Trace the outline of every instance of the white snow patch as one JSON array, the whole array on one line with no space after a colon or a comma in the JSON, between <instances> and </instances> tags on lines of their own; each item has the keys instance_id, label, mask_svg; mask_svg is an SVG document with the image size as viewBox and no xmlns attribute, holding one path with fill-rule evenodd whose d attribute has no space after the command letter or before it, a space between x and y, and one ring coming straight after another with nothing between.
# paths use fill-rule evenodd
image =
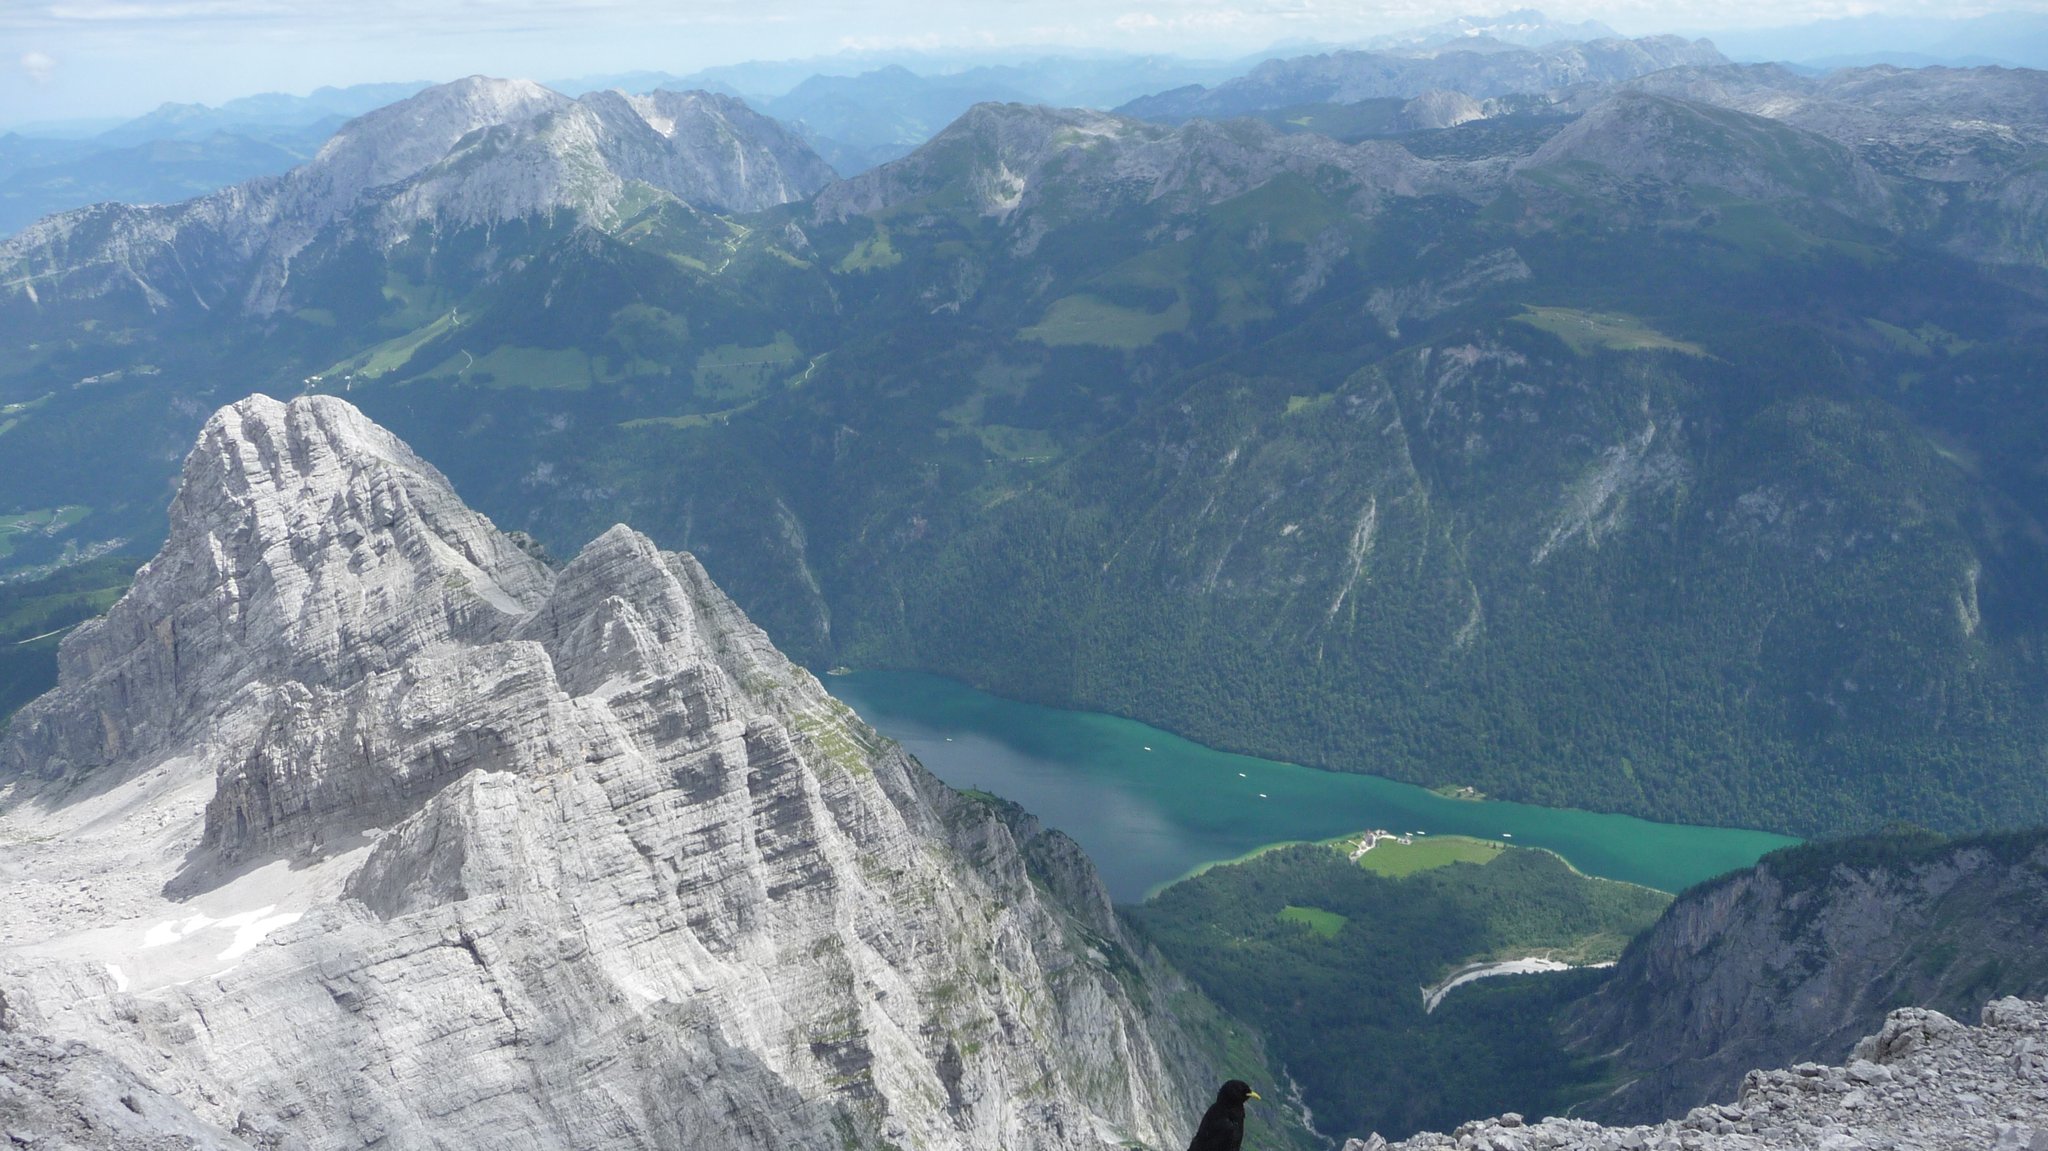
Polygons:
<instances>
[{"instance_id":1,"label":"white snow patch","mask_svg":"<svg viewBox=\"0 0 2048 1151\"><path fill-rule=\"evenodd\" d=\"M141 946L146 949L160 947L173 943L197 930L211 920L203 916L194 916L185 921L183 925L173 922L165 922L154 925L145 933Z\"/></svg>"},{"instance_id":2,"label":"white snow patch","mask_svg":"<svg viewBox=\"0 0 2048 1151\"><path fill-rule=\"evenodd\" d=\"M664 996L637 978L619 978L618 983L621 988L638 997L646 1003L657 1003L663 1000Z\"/></svg>"},{"instance_id":3,"label":"white snow patch","mask_svg":"<svg viewBox=\"0 0 2048 1151\"><path fill-rule=\"evenodd\" d=\"M258 916L246 922L235 924L236 932L232 943L217 956L220 961L230 961L250 951L271 932L296 921L302 917L302 911L268 915L258 912L223 920L221 926L228 926L232 920ZM271 908L265 908L263 912L269 912Z\"/></svg>"},{"instance_id":4,"label":"white snow patch","mask_svg":"<svg viewBox=\"0 0 2048 1151\"><path fill-rule=\"evenodd\" d=\"M354 850L297 870L283 860L259 867L187 903L175 903L159 894L166 876L156 876L151 900L133 896L122 901L133 909L113 921L79 922L74 928L15 945L19 953L59 959L82 960L118 973L116 989L144 995L155 989L217 975L248 958L269 935L301 919L310 909L335 902L347 877L372 847L367 841Z\"/></svg>"},{"instance_id":5,"label":"white snow patch","mask_svg":"<svg viewBox=\"0 0 2048 1151\"><path fill-rule=\"evenodd\" d=\"M161 922L151 927L144 935L141 945L145 950L173 944L211 928L227 929L234 933L230 944L216 956L216 961L228 961L250 952L268 933L298 920L304 912L276 913L276 904L270 904L260 908L217 918L201 913L191 915L180 921Z\"/></svg>"},{"instance_id":6,"label":"white snow patch","mask_svg":"<svg viewBox=\"0 0 2048 1151\"><path fill-rule=\"evenodd\" d=\"M126 992L129 987L129 980L118 965L109 963L104 966L113 980L117 992Z\"/></svg>"}]
</instances>

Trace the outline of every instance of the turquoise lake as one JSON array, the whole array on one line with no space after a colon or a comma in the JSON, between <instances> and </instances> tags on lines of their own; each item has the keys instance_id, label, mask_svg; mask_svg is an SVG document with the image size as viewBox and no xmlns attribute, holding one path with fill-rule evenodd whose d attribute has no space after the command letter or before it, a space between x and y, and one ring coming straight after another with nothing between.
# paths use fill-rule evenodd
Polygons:
<instances>
[{"instance_id":1,"label":"turquoise lake","mask_svg":"<svg viewBox=\"0 0 2048 1151\"><path fill-rule=\"evenodd\" d=\"M850 672L827 677L826 686L882 733L900 742L942 780L956 787L980 789L1014 801L1078 841L1094 860L1118 902L1133 902L1204 864L1234 858L1273 842L1327 838L1366 828L1472 836L1555 850L1584 872L1674 892L1723 872L1751 865L1761 854L1797 841L1761 831L1653 823L1627 816L1491 801L1455 800L1381 777L1321 770L1214 750L1134 721L1101 714L1055 709L1002 699L941 677L907 672Z\"/></svg>"}]
</instances>

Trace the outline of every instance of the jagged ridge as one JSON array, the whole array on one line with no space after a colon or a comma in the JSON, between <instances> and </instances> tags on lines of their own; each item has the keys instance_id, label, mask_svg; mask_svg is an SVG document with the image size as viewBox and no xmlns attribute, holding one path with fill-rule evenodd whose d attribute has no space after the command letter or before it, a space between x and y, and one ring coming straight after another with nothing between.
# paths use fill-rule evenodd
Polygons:
<instances>
[{"instance_id":1,"label":"jagged ridge","mask_svg":"<svg viewBox=\"0 0 2048 1151\"><path fill-rule=\"evenodd\" d=\"M291 1145L816 1147L883 1141L914 1147L1094 1147L1101 1138L1174 1143L1209 1071L1161 1004L1186 989L1124 934L1086 862L1026 818L951 793L784 659L695 563L618 526L552 573L458 501L438 473L339 399L256 397L217 413L188 462L168 544L106 619L67 638L62 686L21 715L1 751L0 833L12 844L0 976L11 1031L91 1044L220 1129Z\"/></svg>"}]
</instances>

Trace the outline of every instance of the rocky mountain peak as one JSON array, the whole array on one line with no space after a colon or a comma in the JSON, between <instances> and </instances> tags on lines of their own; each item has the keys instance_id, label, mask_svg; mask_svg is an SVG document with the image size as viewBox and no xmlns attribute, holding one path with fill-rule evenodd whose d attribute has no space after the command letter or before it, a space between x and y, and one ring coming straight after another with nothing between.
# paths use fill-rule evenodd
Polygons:
<instances>
[{"instance_id":1,"label":"rocky mountain peak","mask_svg":"<svg viewBox=\"0 0 2048 1151\"><path fill-rule=\"evenodd\" d=\"M322 147L310 166L332 183L336 191L351 199L370 189L409 178L443 157L463 136L492 125L525 121L568 105L571 100L532 81L473 76L427 89L348 122Z\"/></svg>"},{"instance_id":2,"label":"rocky mountain peak","mask_svg":"<svg viewBox=\"0 0 2048 1151\"><path fill-rule=\"evenodd\" d=\"M600 224L611 223L628 185L637 182L713 211L751 211L807 196L835 178L828 165L777 123L733 99L706 93L659 92L638 98L603 89L572 100L530 82L474 78L433 89L353 123L343 130L349 144L331 155L326 151L308 168L334 167L360 152L383 179L358 187L357 197L378 187L375 229L380 243L395 243L423 221L451 227L490 224L569 208Z\"/></svg>"},{"instance_id":3,"label":"rocky mountain peak","mask_svg":"<svg viewBox=\"0 0 2048 1151\"><path fill-rule=\"evenodd\" d=\"M136 292L151 311L230 306L268 315L287 304L292 275L308 250L363 244L385 251L425 228L439 232L563 214L602 229L618 223L637 186L713 211L752 211L808 196L835 178L829 166L796 137L736 101L703 93L661 93L638 99L602 91L574 101L530 81L474 77L434 87L348 122L306 165L179 204L156 207L101 206L55 216L0 244L0 268L29 305Z\"/></svg>"},{"instance_id":4,"label":"rocky mountain peak","mask_svg":"<svg viewBox=\"0 0 2048 1151\"><path fill-rule=\"evenodd\" d=\"M1483 104L1464 93L1433 88L1419 95L1402 106L1399 119L1403 126L1412 130L1442 129L1485 118L1486 114Z\"/></svg>"},{"instance_id":5,"label":"rocky mountain peak","mask_svg":"<svg viewBox=\"0 0 2048 1151\"><path fill-rule=\"evenodd\" d=\"M540 604L550 582L547 572L458 499L442 475L343 400L314 396L286 405L259 394L222 409L208 421L186 462L165 545L114 609L68 636L60 659L70 694L25 708L0 759L0 769L57 781L172 744L251 683L280 676L311 685L326 685L385 670L440 643L493 637Z\"/></svg>"},{"instance_id":6,"label":"rocky mountain peak","mask_svg":"<svg viewBox=\"0 0 2048 1151\"><path fill-rule=\"evenodd\" d=\"M662 90L637 96L595 92L582 98L586 103L605 97L620 99L633 117L667 143L662 153L646 164L624 154L613 157L614 167L627 178L638 179L699 205L727 211L751 211L805 198L837 179L835 172L805 143L776 120L758 113L737 98L704 91Z\"/></svg>"},{"instance_id":7,"label":"rocky mountain peak","mask_svg":"<svg viewBox=\"0 0 2048 1151\"><path fill-rule=\"evenodd\" d=\"M983 215L1006 216L1018 207L1026 189L1036 184L1049 165L1076 152L1111 147L1128 139L1157 139L1166 134L1156 127L1098 111L989 102L973 106L908 157L881 166L823 190L813 202L813 213L821 220L840 220L933 195L945 188L965 188L971 204Z\"/></svg>"},{"instance_id":8,"label":"rocky mountain peak","mask_svg":"<svg viewBox=\"0 0 2048 1151\"><path fill-rule=\"evenodd\" d=\"M0 1029L48 1085L73 1072L122 1085L150 1113L179 1099L178 1125L266 1146L482 1145L508 1130L527 1146L818 1148L867 1145L1092 1149L1104 1141L1177 1141L1213 1073L1164 1004L1188 991L1118 924L1079 852L1012 810L956 796L784 658L691 559L617 526L552 573L464 505L430 465L340 399L251 397L214 415L187 462L167 542L108 616L66 637L60 687L19 714L0 747L0 839L10 843L0 937ZM56 1124L78 1104L28 1088Z\"/></svg>"}]
</instances>

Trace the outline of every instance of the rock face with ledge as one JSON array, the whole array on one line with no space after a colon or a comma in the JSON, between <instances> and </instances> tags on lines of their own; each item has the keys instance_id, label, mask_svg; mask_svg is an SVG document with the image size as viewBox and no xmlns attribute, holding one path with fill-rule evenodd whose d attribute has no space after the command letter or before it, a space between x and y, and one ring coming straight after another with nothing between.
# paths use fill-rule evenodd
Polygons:
<instances>
[{"instance_id":1,"label":"rock face with ledge","mask_svg":"<svg viewBox=\"0 0 2048 1151\"><path fill-rule=\"evenodd\" d=\"M1118 1140L1177 1147L1214 1074L1164 1003L1193 993L1124 934L1092 872L1068 844L1013 812L952 793L781 656L694 562L618 526L554 573L461 503L440 474L346 403L316 396L282 404L259 395L218 412L188 460L167 544L108 615L66 638L59 688L20 713L0 749L0 1026L11 1046L125 1092L182 1140L199 1126L218 1147L399 1147L1092 1148Z\"/></svg>"},{"instance_id":2,"label":"rock face with ledge","mask_svg":"<svg viewBox=\"0 0 2048 1151\"><path fill-rule=\"evenodd\" d=\"M1551 1119L1529 1124L1519 1114L1474 1121L1449 1134L1426 1133L1391 1146L1378 1136L1348 1142L1342 1151L2048 1151L2048 1005L2006 997L1983 1006L1980 1027L1968 1027L1936 1011L1912 1007L1892 1012L1879 1032L1860 1041L1845 1067L1804 1062L1787 1069L1749 1071L1733 1101L1697 1107L1680 1119L1649 1126L1607 1127L1583 1119Z\"/></svg>"}]
</instances>

